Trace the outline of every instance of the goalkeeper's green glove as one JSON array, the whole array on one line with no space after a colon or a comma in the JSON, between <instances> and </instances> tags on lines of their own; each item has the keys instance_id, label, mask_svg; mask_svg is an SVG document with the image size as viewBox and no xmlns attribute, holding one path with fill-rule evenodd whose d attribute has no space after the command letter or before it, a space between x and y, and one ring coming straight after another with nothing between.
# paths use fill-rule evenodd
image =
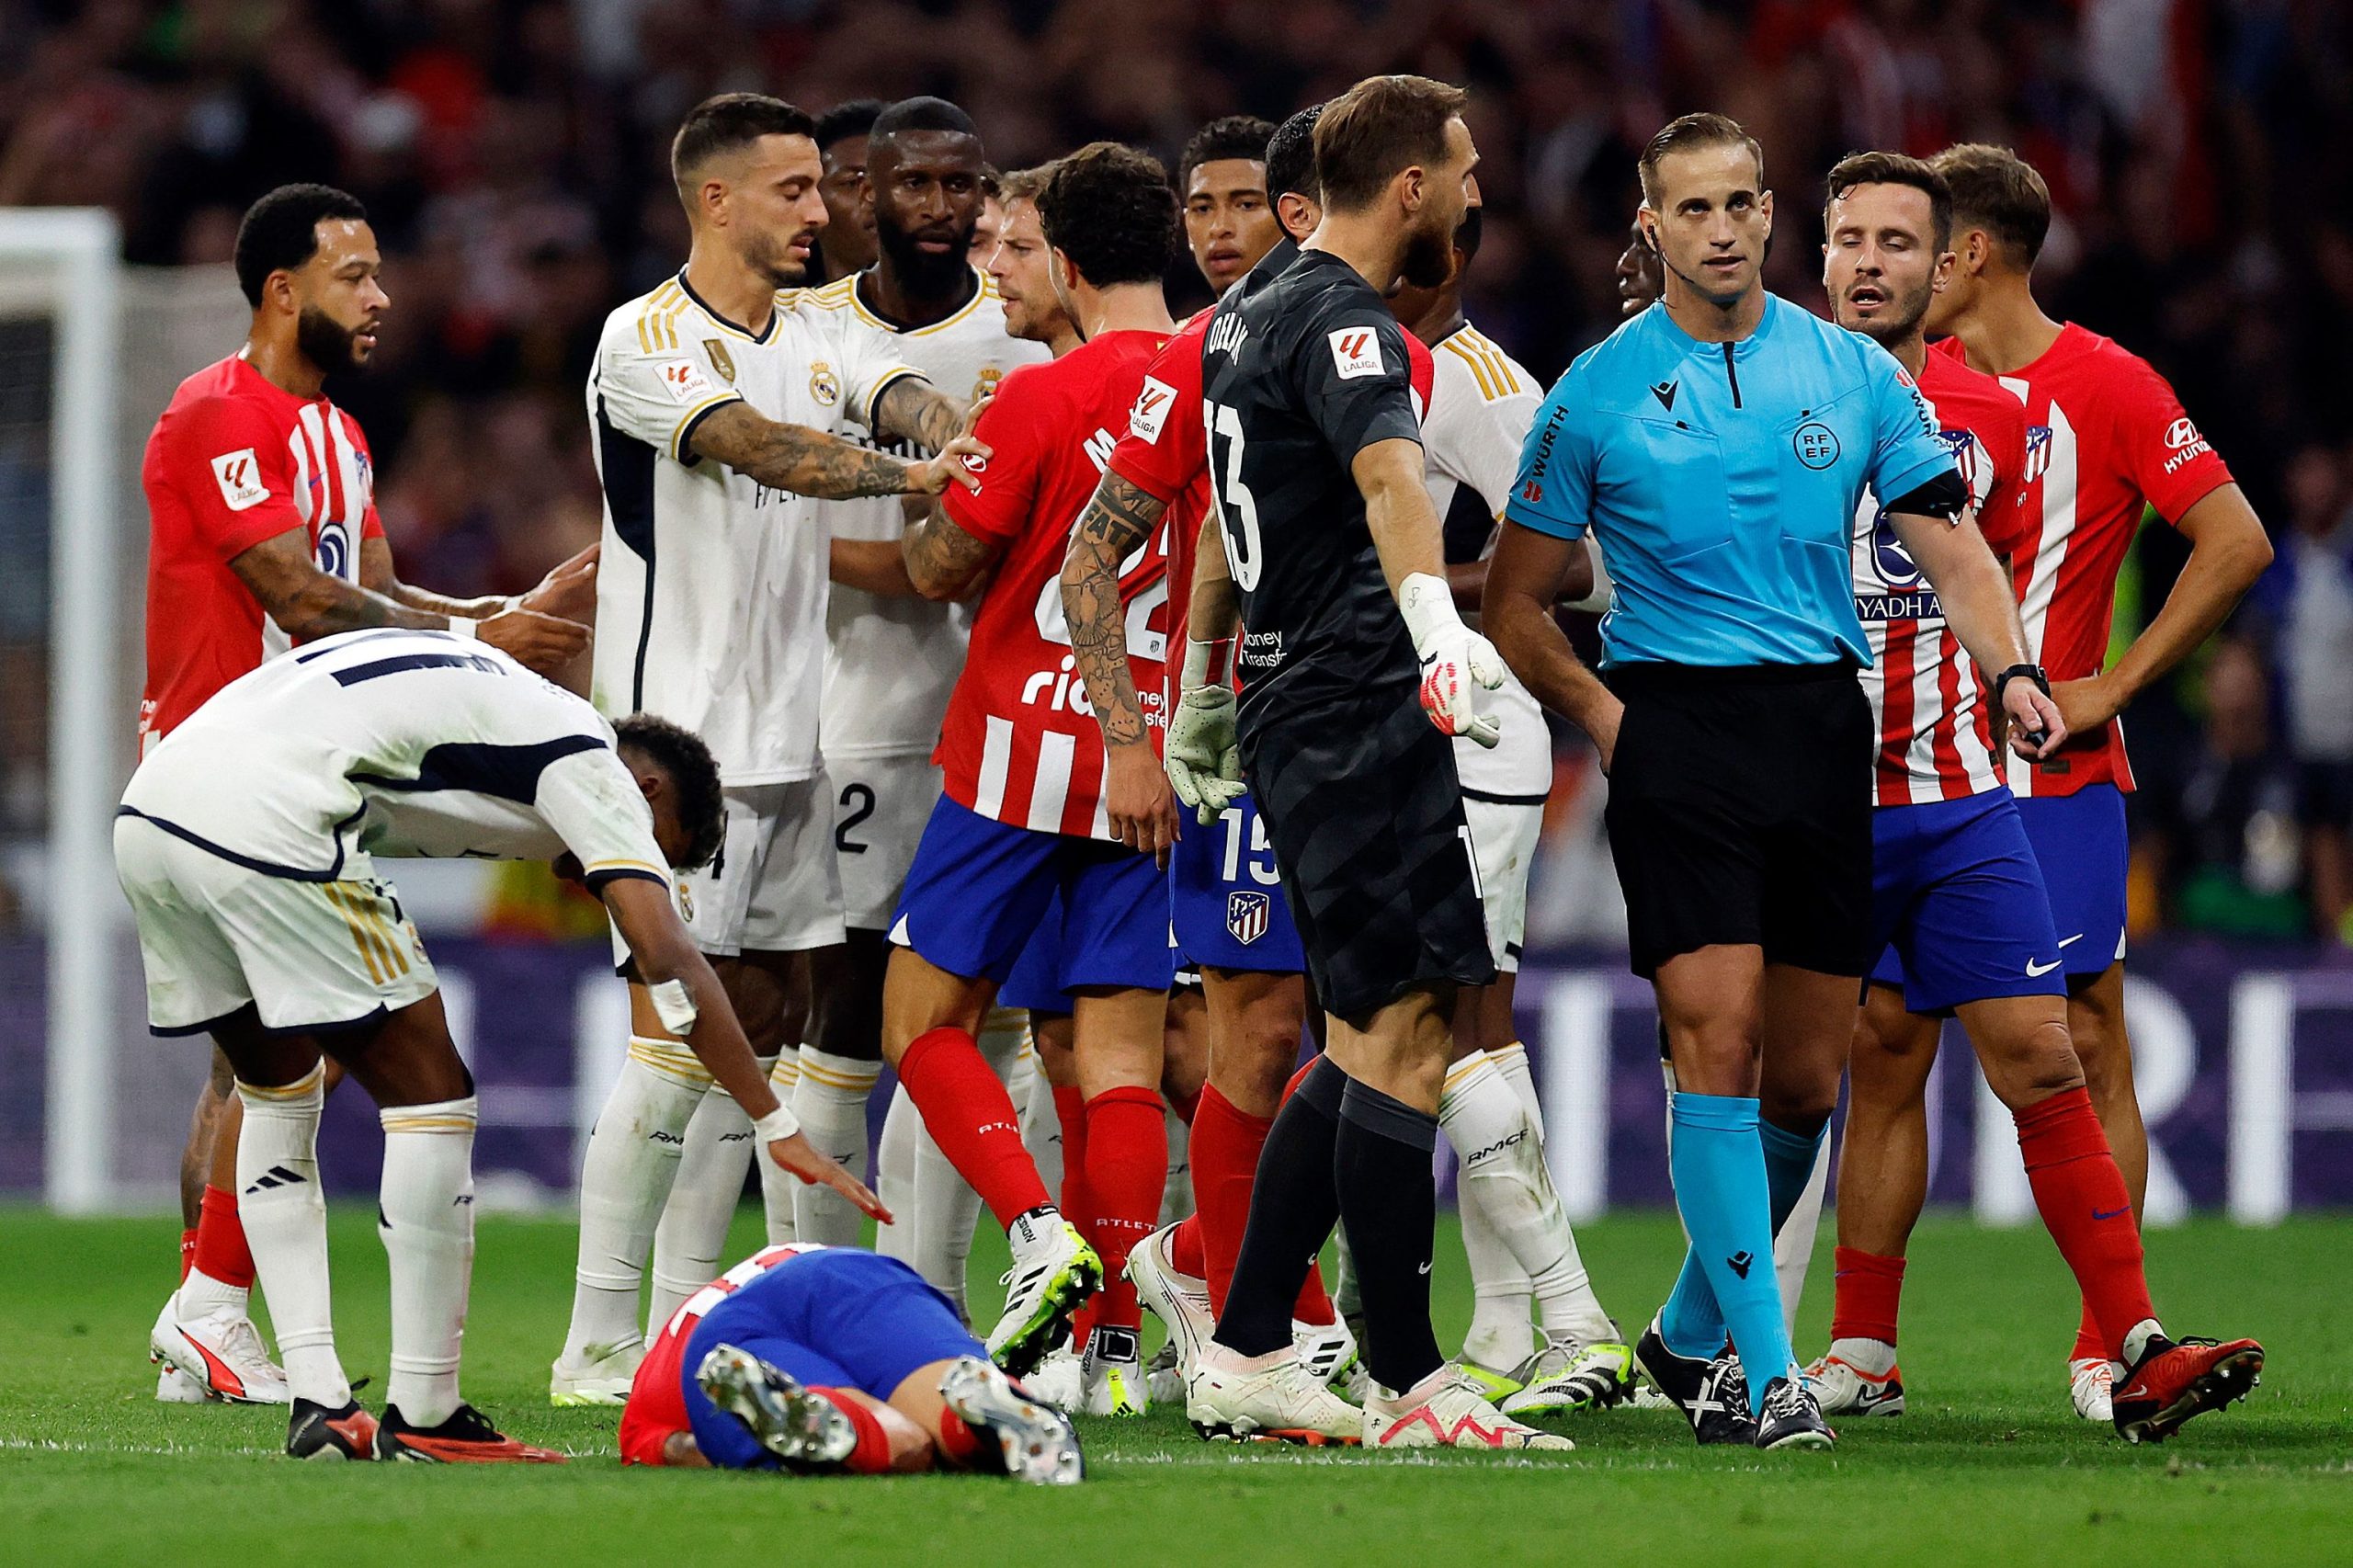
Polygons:
<instances>
[{"instance_id":1,"label":"goalkeeper's green glove","mask_svg":"<svg viewBox=\"0 0 2353 1568\"><path fill-rule=\"evenodd\" d=\"M1236 734L1236 700L1230 683L1231 638L1207 642L1188 640L1183 670L1181 694L1168 722L1164 744L1164 766L1178 800L1195 812L1199 824L1211 825L1244 791Z\"/></svg>"}]
</instances>

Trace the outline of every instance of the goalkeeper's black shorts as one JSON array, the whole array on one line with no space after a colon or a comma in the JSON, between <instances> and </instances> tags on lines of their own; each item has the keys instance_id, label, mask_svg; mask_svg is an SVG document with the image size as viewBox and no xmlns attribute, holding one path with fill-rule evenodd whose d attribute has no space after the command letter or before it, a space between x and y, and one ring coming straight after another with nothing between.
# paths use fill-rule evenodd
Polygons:
<instances>
[{"instance_id":1,"label":"goalkeeper's black shorts","mask_svg":"<svg viewBox=\"0 0 2353 1568\"><path fill-rule=\"evenodd\" d=\"M1246 726L1242 738L1245 772L1267 828L1289 904L1324 1011L1357 1022L1414 989L1491 983L1496 976L1484 924L1477 869L1449 740L1437 731L1410 695L1404 699L1296 710Z\"/></svg>"}]
</instances>

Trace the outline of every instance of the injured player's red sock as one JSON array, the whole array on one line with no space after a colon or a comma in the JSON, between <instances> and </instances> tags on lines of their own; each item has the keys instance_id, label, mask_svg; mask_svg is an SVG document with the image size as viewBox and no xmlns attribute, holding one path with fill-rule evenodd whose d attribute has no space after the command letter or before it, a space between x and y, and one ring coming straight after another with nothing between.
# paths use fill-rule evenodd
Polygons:
<instances>
[{"instance_id":1,"label":"injured player's red sock","mask_svg":"<svg viewBox=\"0 0 2353 1568\"><path fill-rule=\"evenodd\" d=\"M193 1265L199 1232L196 1228L187 1228L181 1233L180 1246L179 1280L184 1283Z\"/></svg>"},{"instance_id":2,"label":"injured player's red sock","mask_svg":"<svg viewBox=\"0 0 2353 1568\"><path fill-rule=\"evenodd\" d=\"M1123 1272L1131 1250L1154 1230L1167 1175L1167 1145L1163 1101L1155 1090L1139 1085L1122 1085L1105 1090L1086 1101L1086 1181L1091 1213L1091 1237L1103 1264L1105 1282L1094 1317L1097 1326L1139 1329L1139 1308L1133 1286Z\"/></svg>"},{"instance_id":3,"label":"injured player's red sock","mask_svg":"<svg viewBox=\"0 0 2353 1568\"><path fill-rule=\"evenodd\" d=\"M876 1415L859 1400L848 1397L840 1389L813 1385L808 1392L825 1400L847 1417L858 1436L855 1448L843 1462L850 1472L859 1474L887 1473L892 1469L890 1440Z\"/></svg>"},{"instance_id":4,"label":"injured player's red sock","mask_svg":"<svg viewBox=\"0 0 2353 1568\"><path fill-rule=\"evenodd\" d=\"M983 1441L953 1408L943 1406L939 1417L938 1448L949 1461L962 1468L971 1468L972 1460L982 1450Z\"/></svg>"},{"instance_id":5,"label":"injured player's red sock","mask_svg":"<svg viewBox=\"0 0 2353 1568\"><path fill-rule=\"evenodd\" d=\"M1879 1340L1892 1346L1895 1345L1901 1288L1906 1259L1884 1256L1841 1245L1835 1248L1833 1339L1852 1338Z\"/></svg>"},{"instance_id":6,"label":"injured player's red sock","mask_svg":"<svg viewBox=\"0 0 2353 1568\"><path fill-rule=\"evenodd\" d=\"M2155 1316L2145 1278L2142 1241L2123 1179L2085 1087L2076 1087L2046 1098L2015 1115L2024 1163L2040 1213L2078 1283L2099 1336L2078 1355L2119 1358L2125 1336L2133 1326Z\"/></svg>"},{"instance_id":7,"label":"injured player's red sock","mask_svg":"<svg viewBox=\"0 0 2353 1568\"><path fill-rule=\"evenodd\" d=\"M946 1025L922 1034L910 1044L897 1067L900 1078L942 1153L985 1202L1001 1226L1051 1202L1021 1139L1018 1112L969 1032Z\"/></svg>"},{"instance_id":8,"label":"injured player's red sock","mask_svg":"<svg viewBox=\"0 0 2353 1568\"><path fill-rule=\"evenodd\" d=\"M234 1193L208 1184L202 1196L200 1214L191 1259L193 1267L219 1283L239 1289L251 1289L256 1278L255 1266L238 1210Z\"/></svg>"},{"instance_id":9,"label":"injured player's red sock","mask_svg":"<svg viewBox=\"0 0 2353 1568\"><path fill-rule=\"evenodd\" d=\"M1238 1110L1213 1085L1203 1089L1192 1126L1189 1148L1201 1253L1199 1272L1207 1281L1212 1311L1222 1312L1247 1223L1258 1159L1273 1121Z\"/></svg>"},{"instance_id":10,"label":"injured player's red sock","mask_svg":"<svg viewBox=\"0 0 2353 1568\"><path fill-rule=\"evenodd\" d=\"M1195 1213L1185 1218L1172 1231L1169 1246L1170 1263L1176 1271L1196 1278L1206 1278L1206 1260L1199 1210Z\"/></svg>"}]
</instances>

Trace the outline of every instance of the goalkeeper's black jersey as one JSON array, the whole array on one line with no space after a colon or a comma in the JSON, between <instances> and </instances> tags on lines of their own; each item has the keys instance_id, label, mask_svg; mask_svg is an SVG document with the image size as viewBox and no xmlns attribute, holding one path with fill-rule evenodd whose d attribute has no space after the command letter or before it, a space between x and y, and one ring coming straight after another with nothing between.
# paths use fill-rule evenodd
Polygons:
<instances>
[{"instance_id":1,"label":"goalkeeper's black jersey","mask_svg":"<svg viewBox=\"0 0 2353 1568\"><path fill-rule=\"evenodd\" d=\"M1419 439L1419 410L1410 341L1380 296L1349 264L1327 253L1307 250L1278 274L1255 269L1221 301L1204 344L1203 376L1208 456L1220 529L1242 603L1240 725L1245 737L1286 717L1343 704L1413 702L1417 659L1377 557L1350 463L1361 449L1386 438Z\"/></svg>"}]
</instances>

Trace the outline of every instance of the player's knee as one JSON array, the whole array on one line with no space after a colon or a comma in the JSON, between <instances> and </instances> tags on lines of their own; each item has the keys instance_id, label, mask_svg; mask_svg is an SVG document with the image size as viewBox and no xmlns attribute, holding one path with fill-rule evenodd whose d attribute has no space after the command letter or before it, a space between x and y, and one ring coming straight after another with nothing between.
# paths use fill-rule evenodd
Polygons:
<instances>
[{"instance_id":1,"label":"player's knee","mask_svg":"<svg viewBox=\"0 0 2353 1568\"><path fill-rule=\"evenodd\" d=\"M2066 1026L2054 1019L2036 1024L2006 1043L1998 1055L1987 1062L1987 1081L1998 1098L2014 1111L2086 1084L2086 1076Z\"/></svg>"}]
</instances>

